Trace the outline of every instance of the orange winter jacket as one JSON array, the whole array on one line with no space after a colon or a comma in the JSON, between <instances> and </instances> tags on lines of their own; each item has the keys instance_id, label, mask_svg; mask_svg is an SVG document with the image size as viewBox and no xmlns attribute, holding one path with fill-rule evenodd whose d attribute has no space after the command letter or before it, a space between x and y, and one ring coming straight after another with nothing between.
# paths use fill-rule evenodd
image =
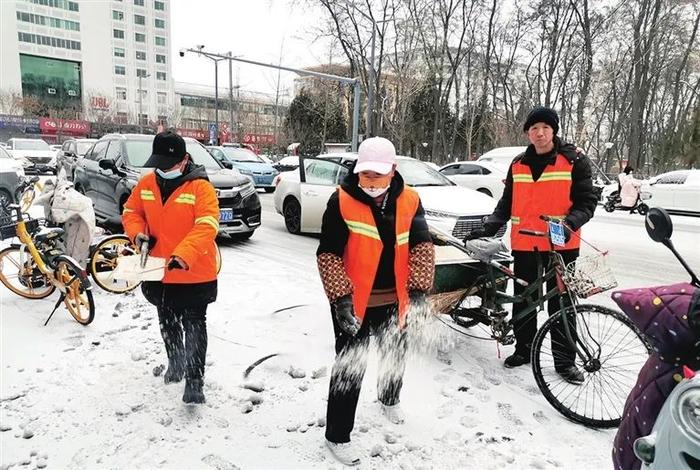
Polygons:
<instances>
[{"instance_id":1,"label":"orange winter jacket","mask_svg":"<svg viewBox=\"0 0 700 470\"><path fill-rule=\"evenodd\" d=\"M138 233L144 233L156 237L156 244L149 254L167 259L174 255L184 260L189 269L166 270L162 283L191 284L212 281L217 278L217 263L218 253L215 242L219 227L219 211L218 200L214 188L210 182L204 179L196 179L185 182L175 189L163 205L155 173L151 172L142 177L125 203L122 218L125 230L130 239L134 240Z\"/></svg>"},{"instance_id":2,"label":"orange winter jacket","mask_svg":"<svg viewBox=\"0 0 700 470\"><path fill-rule=\"evenodd\" d=\"M365 314L383 248L382 243L370 206L354 198L341 188L339 192L340 212L350 232L343 259L347 275L354 286L353 301L356 316L362 321ZM399 327L404 328L407 308L409 303L408 285L409 271L409 236L411 225L420 201L417 193L406 186L396 200L396 239L394 265L397 295L399 303Z\"/></svg>"}]
</instances>

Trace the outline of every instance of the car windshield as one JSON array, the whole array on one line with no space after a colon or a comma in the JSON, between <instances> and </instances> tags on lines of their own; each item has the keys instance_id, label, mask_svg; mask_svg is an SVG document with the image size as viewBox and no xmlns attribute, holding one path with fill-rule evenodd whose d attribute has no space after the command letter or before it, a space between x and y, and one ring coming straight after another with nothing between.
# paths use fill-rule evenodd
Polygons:
<instances>
[{"instance_id":1,"label":"car windshield","mask_svg":"<svg viewBox=\"0 0 700 470\"><path fill-rule=\"evenodd\" d=\"M0 158L3 158L12 159L12 158L6 150L2 147L0 147Z\"/></svg>"},{"instance_id":2,"label":"car windshield","mask_svg":"<svg viewBox=\"0 0 700 470\"><path fill-rule=\"evenodd\" d=\"M416 187L427 186L450 186L455 185L450 180L434 169L420 161L411 159L397 159L397 168L406 183L410 186Z\"/></svg>"},{"instance_id":3,"label":"car windshield","mask_svg":"<svg viewBox=\"0 0 700 470\"><path fill-rule=\"evenodd\" d=\"M223 150L229 160L237 162L252 162L261 163L262 161L255 153L247 149L239 148L224 147Z\"/></svg>"},{"instance_id":4,"label":"car windshield","mask_svg":"<svg viewBox=\"0 0 700 470\"><path fill-rule=\"evenodd\" d=\"M95 141L81 141L77 142L77 154L81 156L84 156L90 148L91 148Z\"/></svg>"},{"instance_id":5,"label":"car windshield","mask_svg":"<svg viewBox=\"0 0 700 470\"><path fill-rule=\"evenodd\" d=\"M14 140L14 149L19 150L33 150L50 151L51 149L48 144L44 141L39 139L25 139L21 140Z\"/></svg>"},{"instance_id":6,"label":"car windshield","mask_svg":"<svg viewBox=\"0 0 700 470\"><path fill-rule=\"evenodd\" d=\"M152 149L152 139L147 140L126 140L126 146L129 163L133 166L138 167L143 167L148 158L150 157ZM221 169L221 165L213 158L201 144L187 140L186 141L187 152L191 155L193 163L203 166L208 169L215 170Z\"/></svg>"}]
</instances>

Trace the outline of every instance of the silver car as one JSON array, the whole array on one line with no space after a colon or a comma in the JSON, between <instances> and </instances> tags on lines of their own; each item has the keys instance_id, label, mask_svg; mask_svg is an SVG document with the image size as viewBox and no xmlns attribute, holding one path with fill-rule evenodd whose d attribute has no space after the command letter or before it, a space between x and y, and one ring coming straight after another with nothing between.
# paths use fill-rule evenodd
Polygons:
<instances>
[{"instance_id":1,"label":"silver car","mask_svg":"<svg viewBox=\"0 0 700 470\"><path fill-rule=\"evenodd\" d=\"M0 210L4 214L4 209L10 204L16 202L15 192L20 183L24 178L25 174L21 164L16 160L2 147L0 147Z\"/></svg>"}]
</instances>

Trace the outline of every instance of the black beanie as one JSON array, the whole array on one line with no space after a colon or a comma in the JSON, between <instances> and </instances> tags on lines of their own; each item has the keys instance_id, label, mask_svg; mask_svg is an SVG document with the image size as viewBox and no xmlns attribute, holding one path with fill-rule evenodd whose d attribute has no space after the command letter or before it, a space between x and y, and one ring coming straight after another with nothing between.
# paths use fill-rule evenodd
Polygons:
<instances>
[{"instance_id":1,"label":"black beanie","mask_svg":"<svg viewBox=\"0 0 700 470\"><path fill-rule=\"evenodd\" d=\"M559 127L559 118L557 113L553 109L545 107L536 107L528 115L524 124L523 131L527 133L528 129L537 123L547 123L553 130L554 135L558 134Z\"/></svg>"}]
</instances>

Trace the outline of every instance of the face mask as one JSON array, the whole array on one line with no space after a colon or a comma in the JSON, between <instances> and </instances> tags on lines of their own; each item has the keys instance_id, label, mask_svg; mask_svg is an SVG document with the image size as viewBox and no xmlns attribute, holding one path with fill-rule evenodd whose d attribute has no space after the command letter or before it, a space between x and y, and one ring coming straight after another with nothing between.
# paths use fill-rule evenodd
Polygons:
<instances>
[{"instance_id":1,"label":"face mask","mask_svg":"<svg viewBox=\"0 0 700 470\"><path fill-rule=\"evenodd\" d=\"M381 188L367 188L361 187L362 190L368 195L373 198L379 197L380 196L386 192L389 188L388 185L387 187Z\"/></svg>"},{"instance_id":2,"label":"face mask","mask_svg":"<svg viewBox=\"0 0 700 470\"><path fill-rule=\"evenodd\" d=\"M172 170L165 172L159 169L156 169L156 172L161 178L171 180L179 177L182 176L182 171L178 168L179 169Z\"/></svg>"}]
</instances>

